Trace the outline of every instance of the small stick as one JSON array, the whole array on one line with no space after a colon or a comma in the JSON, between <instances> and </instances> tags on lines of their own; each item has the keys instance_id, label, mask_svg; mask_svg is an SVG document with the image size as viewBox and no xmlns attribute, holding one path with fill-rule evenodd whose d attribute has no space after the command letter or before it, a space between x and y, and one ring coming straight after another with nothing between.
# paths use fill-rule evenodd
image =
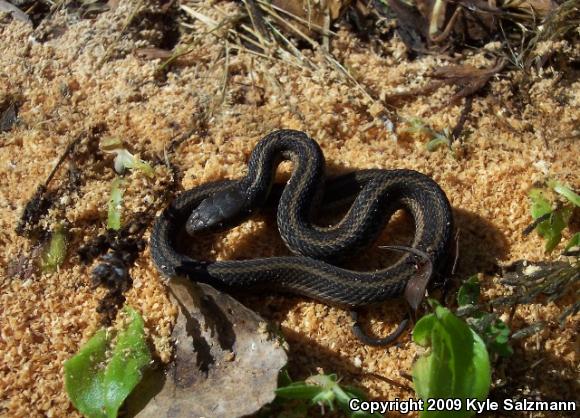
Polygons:
<instances>
[{"instance_id":1,"label":"small stick","mask_svg":"<svg viewBox=\"0 0 580 418\"><path fill-rule=\"evenodd\" d=\"M459 138L464 128L464 126L472 109L473 97L474 96L470 95L465 98L465 103L458 120L456 125L453 130L451 137L455 140Z\"/></svg>"}]
</instances>

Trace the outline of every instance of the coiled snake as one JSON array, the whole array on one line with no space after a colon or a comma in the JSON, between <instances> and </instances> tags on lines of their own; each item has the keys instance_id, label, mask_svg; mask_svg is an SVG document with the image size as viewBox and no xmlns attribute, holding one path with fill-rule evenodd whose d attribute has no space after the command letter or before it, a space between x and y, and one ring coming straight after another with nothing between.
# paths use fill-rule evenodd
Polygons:
<instances>
[{"instance_id":1,"label":"coiled snake","mask_svg":"<svg viewBox=\"0 0 580 418\"><path fill-rule=\"evenodd\" d=\"M452 236L453 222L450 205L444 193L436 183L427 176L412 170L360 170L324 183L324 157L318 144L301 131L281 130L265 136L257 145L250 156L247 175L239 180L226 180L205 184L183 192L155 220L151 237L151 255L156 266L164 276L184 275L220 288L293 293L334 305L354 308L401 296L409 279L416 275L417 256L410 252L406 253L394 264L381 270L364 272L348 270L332 264L373 243L393 213L400 209L406 210L414 219L415 231L412 247L428 255L435 273L444 265ZM238 224L266 203L271 190L277 166L282 160L292 160L293 166L292 175L282 191L277 210L277 222L281 237L295 256L291 256L211 262L194 259L177 251L175 242L179 231L185 228L190 235L218 227L225 228ZM312 218L318 202L352 203L345 216L335 225L322 227L313 223Z\"/></svg>"}]
</instances>

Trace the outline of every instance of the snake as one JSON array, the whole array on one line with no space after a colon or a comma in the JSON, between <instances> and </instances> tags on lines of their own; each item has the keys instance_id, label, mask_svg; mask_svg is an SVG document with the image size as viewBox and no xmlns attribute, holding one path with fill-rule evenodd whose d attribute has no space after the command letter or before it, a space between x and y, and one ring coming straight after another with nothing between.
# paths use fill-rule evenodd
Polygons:
<instances>
[{"instance_id":1,"label":"snake","mask_svg":"<svg viewBox=\"0 0 580 418\"><path fill-rule=\"evenodd\" d=\"M180 274L228 291L243 290L254 292L290 293L313 299L329 305L353 309L401 297L409 280L417 275L417 252L425 253L433 267L433 276L447 264L453 229L452 209L444 191L427 175L408 169L367 169L354 171L331 179L324 178L325 160L320 146L304 132L286 129L274 131L261 139L250 154L246 176L241 178L212 181L182 192L158 215L153 224L150 242L152 260L161 274L170 278ZM195 259L178 250L178 238L186 232L192 237L204 233L232 228L250 217L268 203L277 188L274 184L276 171L281 161L292 161L292 170L289 180L281 188L276 215L280 236L293 255L239 260L212 261ZM410 247L415 250L403 254L395 263L384 268L367 271L354 271L341 266L341 262L373 244L394 213L401 209L409 213L414 223L415 232ZM324 208L345 205L349 208L339 221L331 225L314 222ZM354 333L362 340L360 330Z\"/></svg>"}]
</instances>

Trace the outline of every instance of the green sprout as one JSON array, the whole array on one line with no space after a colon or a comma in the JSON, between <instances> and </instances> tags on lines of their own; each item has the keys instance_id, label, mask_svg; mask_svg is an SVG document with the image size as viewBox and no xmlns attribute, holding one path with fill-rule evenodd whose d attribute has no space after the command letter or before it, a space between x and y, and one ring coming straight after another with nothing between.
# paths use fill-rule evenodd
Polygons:
<instances>
[{"instance_id":1,"label":"green sprout","mask_svg":"<svg viewBox=\"0 0 580 418\"><path fill-rule=\"evenodd\" d=\"M451 149L451 135L448 128L444 128L441 132L437 131L428 125L426 122L419 118L414 117L407 121L407 127L403 128L401 132L405 132L418 135L424 135L431 139L425 144L425 148L431 153L440 147L445 146Z\"/></svg>"},{"instance_id":2,"label":"green sprout","mask_svg":"<svg viewBox=\"0 0 580 418\"><path fill-rule=\"evenodd\" d=\"M125 149L122 141L116 138L109 138L100 142L100 147L103 152L111 153L115 153L114 166L116 173L123 174L128 169L132 169L140 171L150 178L153 178L155 174L154 170L150 164L140 159L132 154L126 149Z\"/></svg>"},{"instance_id":3,"label":"green sprout","mask_svg":"<svg viewBox=\"0 0 580 418\"><path fill-rule=\"evenodd\" d=\"M335 403L350 418L375 418L381 416L378 414L371 414L361 411L352 411L349 407L349 402L355 398L365 401L365 395L359 389L349 386L344 386L340 385L336 375L332 374L327 375L323 374L311 376L303 381L292 382L287 373L283 373L281 377L282 386L276 390L277 397L277 401L294 400L306 401L311 405L319 404L322 408L328 407L333 412ZM300 410L300 416L307 416L307 407Z\"/></svg>"},{"instance_id":4,"label":"green sprout","mask_svg":"<svg viewBox=\"0 0 580 418\"><path fill-rule=\"evenodd\" d=\"M571 250L572 248L576 248L580 247L580 232L576 232L578 233L575 233L567 244L565 248L565 251Z\"/></svg>"},{"instance_id":5,"label":"green sprout","mask_svg":"<svg viewBox=\"0 0 580 418\"><path fill-rule=\"evenodd\" d=\"M448 128L444 128L442 132L433 131L432 135L432 139L425 145L426 149L430 152L434 152L437 149L442 146L447 146L445 147L451 148L451 135Z\"/></svg>"},{"instance_id":6,"label":"green sprout","mask_svg":"<svg viewBox=\"0 0 580 418\"><path fill-rule=\"evenodd\" d=\"M548 186L552 188L556 192L563 196L569 201L577 207L580 207L580 196L574 192L568 187L558 182L553 180L548 180Z\"/></svg>"},{"instance_id":7,"label":"green sprout","mask_svg":"<svg viewBox=\"0 0 580 418\"><path fill-rule=\"evenodd\" d=\"M57 225L51 235L50 239L43 252L41 259L41 269L45 272L54 272L64 260L66 256L67 248L67 241L65 228L61 225Z\"/></svg>"},{"instance_id":8,"label":"green sprout","mask_svg":"<svg viewBox=\"0 0 580 418\"><path fill-rule=\"evenodd\" d=\"M120 229L121 225L121 218L122 202L123 192L122 185L123 183L121 179L117 177L113 182L112 185L110 197L108 205L108 209L107 228L111 229L116 231Z\"/></svg>"}]
</instances>

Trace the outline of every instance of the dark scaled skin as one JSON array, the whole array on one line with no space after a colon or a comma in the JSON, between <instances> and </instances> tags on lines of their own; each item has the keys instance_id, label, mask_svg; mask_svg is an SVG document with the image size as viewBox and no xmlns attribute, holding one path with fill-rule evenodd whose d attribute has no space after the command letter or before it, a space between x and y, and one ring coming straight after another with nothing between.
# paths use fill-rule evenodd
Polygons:
<instances>
[{"instance_id":1,"label":"dark scaled skin","mask_svg":"<svg viewBox=\"0 0 580 418\"><path fill-rule=\"evenodd\" d=\"M225 180L205 184L183 192L155 221L151 237L151 254L157 269L166 276L185 275L196 281L201 281L219 288L258 291L286 292L302 295L329 304L352 309L402 296L408 283L417 273L417 265L428 260L435 275L446 263L452 238L453 222L451 207L444 193L432 179L413 170L360 170L324 182L324 158L318 144L301 131L281 130L269 134L258 143L251 155L246 176L238 180ZM293 171L280 196L277 214L277 223L281 236L288 247L296 256L276 257L241 260L207 261L194 259L176 250L176 238L184 227L190 235L209 230L234 226L265 204L271 191L277 165L284 160L292 160ZM415 235L411 247L395 264L379 270L363 272L347 270L333 263L371 244L393 214L400 209L407 211L415 222ZM350 207L343 219L335 225L322 227L313 223L311 218L320 202L322 207ZM402 332L409 321L405 320L394 334L380 340L364 335L353 313L355 335L365 344L380 345L391 343ZM424 255L420 260L415 253Z\"/></svg>"},{"instance_id":2,"label":"dark scaled skin","mask_svg":"<svg viewBox=\"0 0 580 418\"><path fill-rule=\"evenodd\" d=\"M408 211L415 223L415 236L411 246L429 257L435 273L445 264L452 237L453 223L451 207L444 193L431 178L412 170L361 170L341 176L325 184L323 179L324 159L318 144L301 131L281 130L267 135L256 146L250 157L247 176L238 180L226 180L205 184L184 192L156 219L151 236L151 253L156 266L165 276L183 274L220 288L295 293L334 305L354 307L372 304L401 296L408 281L416 275L416 265L425 261L407 252L393 265L380 270L363 272L348 270L335 265L334 260L353 253L371 243L391 216L399 209ZM291 160L293 164L292 176L283 189L277 213L277 221L281 236L295 256L242 260L204 261L189 257L176 250L176 237L184 226L192 233L218 226L222 227L239 222L264 205L271 190L277 166L282 160ZM321 227L312 222L313 205L319 201L345 201L350 207L343 219L335 225Z\"/></svg>"}]
</instances>

